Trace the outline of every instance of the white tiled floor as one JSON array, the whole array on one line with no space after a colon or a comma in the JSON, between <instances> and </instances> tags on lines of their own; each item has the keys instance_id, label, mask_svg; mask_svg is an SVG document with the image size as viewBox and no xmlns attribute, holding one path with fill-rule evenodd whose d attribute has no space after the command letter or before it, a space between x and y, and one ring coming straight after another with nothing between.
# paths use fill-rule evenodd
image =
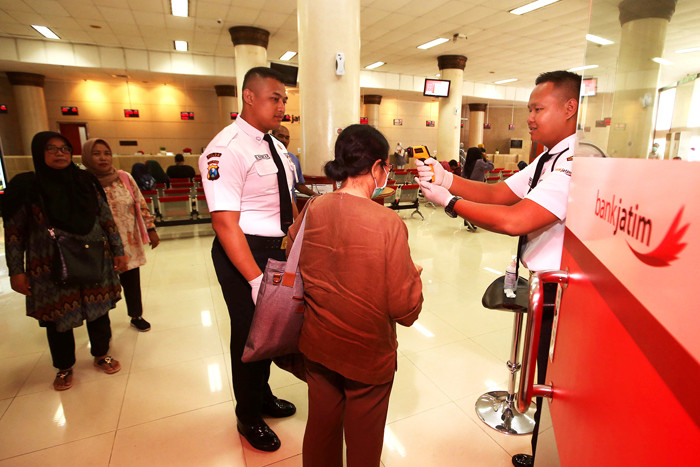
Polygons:
<instances>
[{"instance_id":1,"label":"white tiled floor","mask_svg":"<svg viewBox=\"0 0 700 467\"><path fill-rule=\"evenodd\" d=\"M237 434L230 379L229 332L228 316L210 258L211 226L160 228L164 240L158 248L148 253L148 263L141 272L145 316L152 324L152 331L141 334L130 328L123 301L111 313L113 336L111 353L122 362L123 371L109 376L93 368L84 326L76 330L77 358L73 389L59 393L51 388L54 373L44 332L34 320L25 316L23 298L10 290L4 258L0 258L0 466L264 466L301 467L301 447L307 411L305 384L274 367L271 382L276 395L294 402L299 410L293 418L269 421L282 440L282 448L274 453L261 453L250 448ZM382 460L384 466L509 466L512 453L529 452L529 436L505 436L480 423L473 406L480 393L506 387L512 315L483 309L480 303L484 288L505 268L515 251L517 240L483 231L469 233L460 221L448 218L440 209L420 207L427 219L409 218L409 211L399 211L409 229L413 260L424 267L424 308L416 326L399 329L399 366L390 403Z\"/></svg>"}]
</instances>

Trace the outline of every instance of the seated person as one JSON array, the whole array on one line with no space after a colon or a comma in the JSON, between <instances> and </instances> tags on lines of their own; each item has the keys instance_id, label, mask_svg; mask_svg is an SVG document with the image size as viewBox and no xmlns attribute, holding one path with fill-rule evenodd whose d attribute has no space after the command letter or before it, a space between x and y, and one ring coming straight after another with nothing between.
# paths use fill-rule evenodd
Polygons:
<instances>
[{"instance_id":1,"label":"seated person","mask_svg":"<svg viewBox=\"0 0 700 467\"><path fill-rule=\"evenodd\" d=\"M453 174L457 175L461 175L461 168L459 164L456 160L453 159L449 161L449 169Z\"/></svg>"},{"instance_id":2,"label":"seated person","mask_svg":"<svg viewBox=\"0 0 700 467\"><path fill-rule=\"evenodd\" d=\"M186 178L191 179L195 177L195 172L194 168L190 166L185 164L185 160L183 155L179 153L175 155L175 165L168 166L166 173L169 178Z\"/></svg>"},{"instance_id":3,"label":"seated person","mask_svg":"<svg viewBox=\"0 0 700 467\"><path fill-rule=\"evenodd\" d=\"M286 155L292 161L294 168L294 185L295 191L292 192L295 202L296 200L296 191L311 197L318 195L312 189L305 185L305 180L302 171L299 159L291 152L287 151ZM270 133L283 144L287 149L290 142L290 134L288 129L281 125Z\"/></svg>"}]
</instances>

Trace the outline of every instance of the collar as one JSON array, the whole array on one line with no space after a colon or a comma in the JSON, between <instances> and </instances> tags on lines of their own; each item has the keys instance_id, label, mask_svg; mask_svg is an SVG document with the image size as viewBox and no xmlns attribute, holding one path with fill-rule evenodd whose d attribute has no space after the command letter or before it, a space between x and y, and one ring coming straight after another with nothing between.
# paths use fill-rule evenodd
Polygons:
<instances>
[{"instance_id":1,"label":"collar","mask_svg":"<svg viewBox=\"0 0 700 467\"><path fill-rule=\"evenodd\" d=\"M577 135L573 134L558 142L555 146L551 148L546 148L546 152L553 154L558 154L568 149L572 149L575 145L576 140L576 136Z\"/></svg>"},{"instance_id":2,"label":"collar","mask_svg":"<svg viewBox=\"0 0 700 467\"><path fill-rule=\"evenodd\" d=\"M239 116L234 123L247 135L259 143L263 142L264 133L252 126L239 115Z\"/></svg>"}]
</instances>

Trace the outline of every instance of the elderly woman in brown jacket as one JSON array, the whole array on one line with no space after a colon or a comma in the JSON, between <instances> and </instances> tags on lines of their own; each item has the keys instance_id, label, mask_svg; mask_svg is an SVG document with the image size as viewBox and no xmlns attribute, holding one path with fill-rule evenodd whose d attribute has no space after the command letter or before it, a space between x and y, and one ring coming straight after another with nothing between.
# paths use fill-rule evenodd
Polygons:
<instances>
[{"instance_id":1,"label":"elderly woman in brown jacket","mask_svg":"<svg viewBox=\"0 0 700 467\"><path fill-rule=\"evenodd\" d=\"M339 467L343 465L343 432L347 448L347 467L370 467L379 465L390 393L396 369L397 351L396 323L409 327L417 318L423 302L420 269L411 260L406 226L396 213L371 200L386 186L390 168L387 162L389 146L384 136L371 126L353 124L340 134L335 145L335 160L326 163L325 172L330 179L343 182L340 189L317 198L307 204L305 230L299 265L305 288L305 316L299 346L305 357L309 397L309 413L303 445L303 466ZM298 221L290 229L289 249L299 227Z\"/></svg>"}]
</instances>

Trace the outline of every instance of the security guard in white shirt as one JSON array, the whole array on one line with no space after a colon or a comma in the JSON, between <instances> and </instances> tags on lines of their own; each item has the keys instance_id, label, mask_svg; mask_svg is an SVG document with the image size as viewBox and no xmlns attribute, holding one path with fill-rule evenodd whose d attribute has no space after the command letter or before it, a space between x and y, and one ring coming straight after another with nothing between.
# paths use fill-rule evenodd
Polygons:
<instances>
[{"instance_id":1,"label":"security guard in white shirt","mask_svg":"<svg viewBox=\"0 0 700 467\"><path fill-rule=\"evenodd\" d=\"M560 268L569 188L574 147L581 79L579 75L564 70L540 74L528 103L529 114L528 125L532 139L544 145L548 149L528 166L505 181L494 184L486 184L455 177L433 159L428 159L425 164L417 161L421 188L427 200L445 207L446 213L454 218L458 215L487 230L523 238L522 262L531 272ZM544 306L538 357L538 383L543 384L546 372L556 289L556 284L546 284L544 292ZM520 454L514 455L512 461L515 466L533 466L542 400L537 398L536 422L532 440L532 455ZM537 170L541 174L534 180Z\"/></svg>"},{"instance_id":2,"label":"security guard in white shirt","mask_svg":"<svg viewBox=\"0 0 700 467\"><path fill-rule=\"evenodd\" d=\"M285 260L284 240L287 230L297 213L291 197L293 186L293 168L286 157L279 157L287 151L280 142L266 133L279 126L284 114L287 98L282 76L270 68L256 67L246 73L242 87L243 108L237 120L215 136L198 161L207 202L216 236L212 248L213 262L229 313L231 324L231 364L238 430L254 448L264 451L276 451L282 443L261 417L285 417L293 415L297 409L292 403L276 398L268 387L271 360L243 363L241 358L249 330L264 269L268 259Z\"/></svg>"}]
</instances>

